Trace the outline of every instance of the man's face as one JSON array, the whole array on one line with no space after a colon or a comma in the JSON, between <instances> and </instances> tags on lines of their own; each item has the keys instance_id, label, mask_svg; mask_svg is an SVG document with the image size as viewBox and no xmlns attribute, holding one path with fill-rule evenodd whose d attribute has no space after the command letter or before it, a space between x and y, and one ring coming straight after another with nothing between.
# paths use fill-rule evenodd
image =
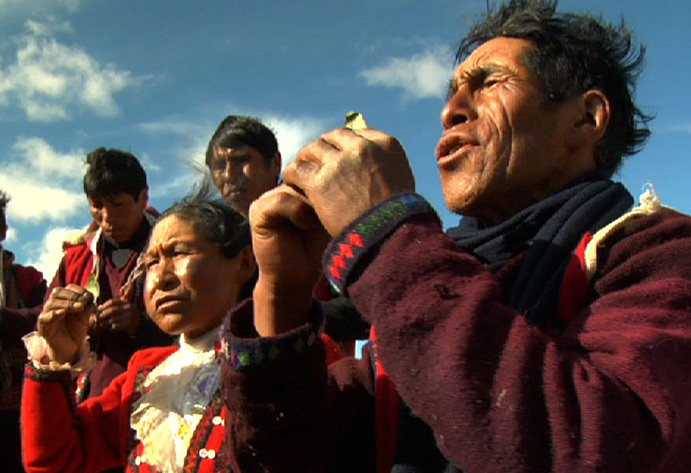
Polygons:
<instances>
[{"instance_id":1,"label":"man's face","mask_svg":"<svg viewBox=\"0 0 691 473\"><path fill-rule=\"evenodd\" d=\"M565 140L576 118L573 102L568 101L563 104L547 103L538 78L523 64L522 57L533 46L527 40L499 37L482 44L456 69L448 101L441 114L444 132L437 146L437 156L441 182L447 206L456 213L475 216L486 224L494 224L503 221L523 208L549 195L580 175L583 171L570 165L568 149Z\"/></svg>"},{"instance_id":2,"label":"man's face","mask_svg":"<svg viewBox=\"0 0 691 473\"><path fill-rule=\"evenodd\" d=\"M89 197L90 212L94 220L106 235L118 243L125 243L131 239L141 224L143 217L143 213L148 200L148 194L145 188L136 200L128 193L123 192L105 196L97 196Z\"/></svg>"},{"instance_id":3,"label":"man's face","mask_svg":"<svg viewBox=\"0 0 691 473\"><path fill-rule=\"evenodd\" d=\"M243 215L247 215L250 204L265 192L276 186L281 164L280 157L278 153L268 162L261 153L252 147L245 145L231 147L215 147L212 161L208 164L215 184L221 193L224 199Z\"/></svg>"}]
</instances>

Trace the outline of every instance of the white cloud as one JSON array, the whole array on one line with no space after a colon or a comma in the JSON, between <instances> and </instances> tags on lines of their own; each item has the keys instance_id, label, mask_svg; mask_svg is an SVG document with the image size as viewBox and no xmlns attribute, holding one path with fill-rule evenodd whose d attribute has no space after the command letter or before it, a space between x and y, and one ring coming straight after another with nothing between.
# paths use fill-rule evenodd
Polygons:
<instances>
[{"instance_id":1,"label":"white cloud","mask_svg":"<svg viewBox=\"0 0 691 473\"><path fill-rule=\"evenodd\" d=\"M14 228L10 227L7 230L5 242L7 243L11 243L17 240L17 232ZM12 224L8 221L8 225Z\"/></svg>"},{"instance_id":2,"label":"white cloud","mask_svg":"<svg viewBox=\"0 0 691 473\"><path fill-rule=\"evenodd\" d=\"M39 183L27 176L9 175L0 171L0 185L12 195L13 199L12 206L8 208L8 216L16 221L27 221L36 222L44 220L63 221L79 213L85 196L79 193L48 185Z\"/></svg>"},{"instance_id":3,"label":"white cloud","mask_svg":"<svg viewBox=\"0 0 691 473\"><path fill-rule=\"evenodd\" d=\"M69 234L75 231L75 229L69 229L65 227L55 227L49 229L45 234L42 241L28 245L27 252L28 255L38 255L35 260L27 261L26 265L34 266L43 273L44 277L50 282L58 267L63 254L62 247L62 243Z\"/></svg>"},{"instance_id":4,"label":"white cloud","mask_svg":"<svg viewBox=\"0 0 691 473\"><path fill-rule=\"evenodd\" d=\"M170 134L182 136L192 136L203 135L208 132L210 138L212 130L198 122L180 117L168 117L159 121L153 122L144 122L139 124L139 128L143 131L154 134Z\"/></svg>"},{"instance_id":5,"label":"white cloud","mask_svg":"<svg viewBox=\"0 0 691 473\"><path fill-rule=\"evenodd\" d=\"M691 122L683 122L672 125L667 126L663 126L660 131L663 132L667 132L682 133L691 134Z\"/></svg>"},{"instance_id":6,"label":"white cloud","mask_svg":"<svg viewBox=\"0 0 691 473\"><path fill-rule=\"evenodd\" d=\"M59 20L54 17L50 16L40 22L32 19L26 20L25 27L33 36L51 36L60 33L70 33L73 31L71 26L68 22Z\"/></svg>"},{"instance_id":7,"label":"white cloud","mask_svg":"<svg viewBox=\"0 0 691 473\"><path fill-rule=\"evenodd\" d=\"M25 0L0 0L0 15L9 13L20 14L28 12L41 12L45 14L46 11L57 9L66 9L71 12L78 10L79 6L87 0L33 0L29 1Z\"/></svg>"},{"instance_id":8,"label":"white cloud","mask_svg":"<svg viewBox=\"0 0 691 473\"><path fill-rule=\"evenodd\" d=\"M235 110L238 115L258 116L268 126L275 132L283 159L283 166L293 160L298 150L304 145L324 132L329 125L327 121L311 117L290 117L271 112L263 113L239 110L235 107L226 107ZM178 147L178 157L185 162L199 163L203 166L206 149L209 140L219 123L208 123L204 121L178 117L169 117L157 122L148 122L140 124L139 128L148 133L176 135L183 138L184 144Z\"/></svg>"},{"instance_id":9,"label":"white cloud","mask_svg":"<svg viewBox=\"0 0 691 473\"><path fill-rule=\"evenodd\" d=\"M152 186L149 194L151 198L164 198L174 196L181 196L186 194L190 190L192 183L196 182L199 176L193 169L189 167L186 170L183 166L183 172L172 180L168 180L165 183Z\"/></svg>"},{"instance_id":10,"label":"white cloud","mask_svg":"<svg viewBox=\"0 0 691 473\"><path fill-rule=\"evenodd\" d=\"M326 121L313 118L286 117L268 114L263 121L274 130L279 144L279 149L283 159L283 167L294 160L299 149L310 141L316 138L325 131L328 124Z\"/></svg>"},{"instance_id":11,"label":"white cloud","mask_svg":"<svg viewBox=\"0 0 691 473\"><path fill-rule=\"evenodd\" d=\"M148 153L143 153L141 154L136 154L136 156L139 161L144 168L148 176L152 172L159 172L164 169L157 163L155 161Z\"/></svg>"},{"instance_id":12,"label":"white cloud","mask_svg":"<svg viewBox=\"0 0 691 473\"><path fill-rule=\"evenodd\" d=\"M61 153L53 149L51 145L41 138L35 137L19 137L12 148L22 156L22 167L30 169L31 175L35 178L36 176L44 178L49 177L54 182L55 177L72 179L83 176L84 171L84 157L87 153L81 149L66 153Z\"/></svg>"},{"instance_id":13,"label":"white cloud","mask_svg":"<svg viewBox=\"0 0 691 473\"><path fill-rule=\"evenodd\" d=\"M437 46L430 48L424 52L408 58L388 58L384 63L362 71L360 75L365 79L368 85L403 89L406 98L415 99L441 97L445 95L452 72L450 66L453 62L453 53L449 48Z\"/></svg>"},{"instance_id":14,"label":"white cloud","mask_svg":"<svg viewBox=\"0 0 691 473\"><path fill-rule=\"evenodd\" d=\"M12 198L11 204L8 208L8 216L16 221L35 222L47 220L57 222L63 221L79 213L84 200L80 185L83 174L83 150L61 153L55 150L43 139L34 137L19 137L14 145L12 158L0 169L0 187L9 193Z\"/></svg>"},{"instance_id":15,"label":"white cloud","mask_svg":"<svg viewBox=\"0 0 691 473\"><path fill-rule=\"evenodd\" d=\"M26 24L26 33L17 40L18 46L14 62L0 70L0 76L3 84L0 88L0 104L8 105L11 99L16 100L30 120L46 122L69 119L71 108L85 109L102 116L109 116L117 114L119 110L114 95L136 82L129 71L119 70L114 64L101 64L80 47L62 44L53 36L56 32L69 31L69 25L50 20L44 23L29 20Z\"/></svg>"}]
</instances>

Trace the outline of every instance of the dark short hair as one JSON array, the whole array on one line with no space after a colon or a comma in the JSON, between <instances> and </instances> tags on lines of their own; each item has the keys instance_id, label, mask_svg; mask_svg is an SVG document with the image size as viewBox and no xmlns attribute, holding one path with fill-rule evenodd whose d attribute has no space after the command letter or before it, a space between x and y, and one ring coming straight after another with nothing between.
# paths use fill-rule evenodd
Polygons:
<instances>
[{"instance_id":1,"label":"dark short hair","mask_svg":"<svg viewBox=\"0 0 691 473\"><path fill-rule=\"evenodd\" d=\"M83 181L84 191L88 197L111 195L124 192L132 195L136 202L142 191L148 187L146 173L137 158L131 153L118 149L108 149L101 147L89 153L86 158L87 169Z\"/></svg>"},{"instance_id":2,"label":"dark short hair","mask_svg":"<svg viewBox=\"0 0 691 473\"><path fill-rule=\"evenodd\" d=\"M588 14L556 14L557 0L511 0L495 10L489 9L483 17L472 25L469 32L461 42L455 58L459 63L481 44L497 37L525 38L535 46L523 58L526 65L540 80L547 99L553 103L561 103L591 89L600 90L610 101L611 114L608 128L597 146L595 157L599 169L613 173L620 165L623 157L637 153L650 135L647 123L652 117L642 112L633 101L634 89L643 64L645 49L642 45L635 47L632 34L623 21L617 26L604 22L601 18Z\"/></svg>"},{"instance_id":3,"label":"dark short hair","mask_svg":"<svg viewBox=\"0 0 691 473\"><path fill-rule=\"evenodd\" d=\"M247 116L229 115L220 123L209 142L206 151L205 161L208 167L214 157L214 149L216 146L227 147L232 147L244 145L249 146L257 150L265 159L267 163L278 153L278 144L274 132L255 117Z\"/></svg>"},{"instance_id":4,"label":"dark short hair","mask_svg":"<svg viewBox=\"0 0 691 473\"><path fill-rule=\"evenodd\" d=\"M251 237L249 225L245 218L231 207L226 201L213 197L213 184L205 179L196 186L190 194L175 203L162 213L158 221L173 215L192 223L201 233L206 240L218 247L225 258L231 259L237 256L243 248L251 244Z\"/></svg>"}]
</instances>

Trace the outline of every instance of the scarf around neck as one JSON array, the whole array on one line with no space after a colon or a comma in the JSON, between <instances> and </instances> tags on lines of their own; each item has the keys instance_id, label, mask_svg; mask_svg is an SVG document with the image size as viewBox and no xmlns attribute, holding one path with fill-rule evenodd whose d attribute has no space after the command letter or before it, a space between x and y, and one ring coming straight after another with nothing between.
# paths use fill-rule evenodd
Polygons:
<instances>
[{"instance_id":1,"label":"scarf around neck","mask_svg":"<svg viewBox=\"0 0 691 473\"><path fill-rule=\"evenodd\" d=\"M507 300L508 305L525 315L530 324L542 325L550 314L555 313L558 294L564 272L573 252L585 232L595 232L627 211L633 203L632 195L619 183L615 183L595 173L589 173L562 190L524 209L504 222L491 227L482 228L476 218L463 217L459 225L446 232L463 248L481 260L494 273L519 255L524 255Z\"/></svg>"}]
</instances>

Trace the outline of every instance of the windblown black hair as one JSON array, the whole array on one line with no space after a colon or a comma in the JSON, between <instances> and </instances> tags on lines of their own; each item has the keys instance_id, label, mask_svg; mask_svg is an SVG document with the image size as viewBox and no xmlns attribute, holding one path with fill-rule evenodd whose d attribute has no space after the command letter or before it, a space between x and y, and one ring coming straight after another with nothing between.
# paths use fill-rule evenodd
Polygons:
<instances>
[{"instance_id":1,"label":"windblown black hair","mask_svg":"<svg viewBox=\"0 0 691 473\"><path fill-rule=\"evenodd\" d=\"M246 219L232 208L228 203L221 199L213 197L214 193L213 185L206 177L194 188L190 194L175 203L161 214L159 220L172 215L193 223L207 241L217 246L225 258L231 259L237 256L241 250L252 243L249 225Z\"/></svg>"},{"instance_id":2,"label":"windblown black hair","mask_svg":"<svg viewBox=\"0 0 691 473\"><path fill-rule=\"evenodd\" d=\"M489 8L486 14L470 27L470 31L461 42L455 58L459 63L482 43L498 37L509 37L529 40L535 47L524 56L525 65L541 80L544 91L549 101L561 103L590 89L598 89L609 99L611 112L609 125L596 150L596 161L599 168L611 174L619 167L624 156L635 154L651 134L647 124L652 117L642 112L633 101L634 89L644 61L645 49L642 45L636 47L631 33L623 21L617 26L606 23L600 18L589 14L556 14L557 0L511 0L495 10Z\"/></svg>"},{"instance_id":3,"label":"windblown black hair","mask_svg":"<svg viewBox=\"0 0 691 473\"><path fill-rule=\"evenodd\" d=\"M87 169L83 181L84 192L88 197L101 196L107 196L123 192L132 195L136 202L142 191L148 187L146 173L136 157L131 153L117 149L107 149L102 147L94 150L87 155L86 159Z\"/></svg>"},{"instance_id":4,"label":"windblown black hair","mask_svg":"<svg viewBox=\"0 0 691 473\"><path fill-rule=\"evenodd\" d=\"M206 163L208 167L214 157L214 148L218 146L225 147L234 147L242 145L247 145L257 150L265 159L267 163L271 160L278 151L278 144L274 132L255 117L247 116L229 115L220 123L209 142L206 151Z\"/></svg>"}]
</instances>

